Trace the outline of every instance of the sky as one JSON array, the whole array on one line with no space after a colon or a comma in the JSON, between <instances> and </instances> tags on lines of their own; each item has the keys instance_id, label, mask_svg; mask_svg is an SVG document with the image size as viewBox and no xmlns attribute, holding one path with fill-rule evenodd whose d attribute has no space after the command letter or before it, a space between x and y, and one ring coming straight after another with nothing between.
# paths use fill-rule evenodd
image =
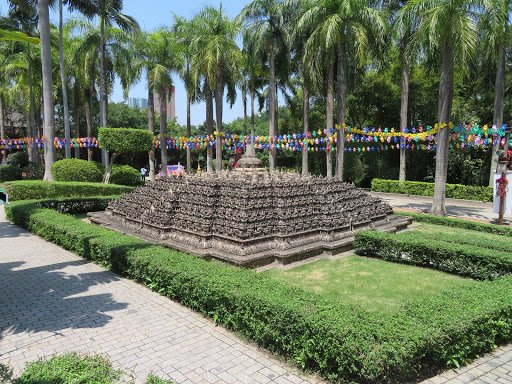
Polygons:
<instances>
[{"instance_id":1,"label":"sky","mask_svg":"<svg viewBox=\"0 0 512 384\"><path fill-rule=\"evenodd\" d=\"M219 7L220 0L205 1L201 0L124 0L123 7L123 13L134 17L138 22L141 28L148 31L171 25L174 13L189 18L193 17L203 6L208 5ZM183 83L178 76L174 74L173 79L176 95L176 113L178 124L186 125L186 95ZM239 92L237 99L232 108L225 101L223 108L223 122L230 122L243 115L242 99ZM225 0L222 3L223 8L231 17L235 17L249 1ZM191 124L196 125L202 124L205 119L205 103L200 103L191 105ZM129 92L129 97L147 98L147 87L144 81L132 86ZM117 78L114 88L109 100L115 102L124 102L122 89ZM8 12L8 0L0 0L0 13L4 15ZM55 10L50 13L51 22L58 23L58 14ZM64 15L64 19L77 15L68 13Z\"/></svg>"}]
</instances>

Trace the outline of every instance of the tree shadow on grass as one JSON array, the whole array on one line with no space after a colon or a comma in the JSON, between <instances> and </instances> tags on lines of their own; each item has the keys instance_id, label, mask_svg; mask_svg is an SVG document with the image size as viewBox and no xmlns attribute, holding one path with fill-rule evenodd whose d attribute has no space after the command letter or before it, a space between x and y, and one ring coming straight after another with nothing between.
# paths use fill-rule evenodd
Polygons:
<instances>
[{"instance_id":1,"label":"tree shadow on grass","mask_svg":"<svg viewBox=\"0 0 512 384\"><path fill-rule=\"evenodd\" d=\"M101 284L106 284L119 280L118 276L109 271L89 272L81 273L75 269L89 263L84 260L73 261L56 263L36 267L24 268L25 263L21 261L0 263L0 341L7 335L23 333L51 332L55 334L61 334L61 330L69 328L94 328L101 327L108 323L111 319L107 312L126 309L129 304L115 301L110 293L94 294L84 294L90 287ZM4 349L1 353L10 353Z\"/></svg>"}]
</instances>

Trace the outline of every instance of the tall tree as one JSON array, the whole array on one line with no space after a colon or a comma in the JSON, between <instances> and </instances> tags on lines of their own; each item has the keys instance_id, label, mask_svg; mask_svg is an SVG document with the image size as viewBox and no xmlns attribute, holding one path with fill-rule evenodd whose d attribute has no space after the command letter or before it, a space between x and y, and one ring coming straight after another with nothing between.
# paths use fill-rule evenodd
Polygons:
<instances>
[{"instance_id":1,"label":"tall tree","mask_svg":"<svg viewBox=\"0 0 512 384\"><path fill-rule=\"evenodd\" d=\"M244 7L238 17L241 20L251 23L249 27L254 41L253 48L268 54L269 79L268 103L269 115L269 136L274 136L276 131L276 86L275 55L276 45L286 45L289 39L286 35L285 22L285 15L281 0L254 0ZM270 171L274 171L276 164L276 159L277 153L275 149L270 149L269 163Z\"/></svg>"},{"instance_id":2,"label":"tall tree","mask_svg":"<svg viewBox=\"0 0 512 384\"><path fill-rule=\"evenodd\" d=\"M370 50L377 56L381 50L387 27L382 11L368 6L367 0L322 0L304 14L300 22L305 26L316 26L315 30L322 38L324 48L326 52L337 51L337 96L338 106L337 121L340 128L337 139L337 156L336 175L341 181L343 173L344 135L344 128L346 121L346 100L348 79L347 66L348 60L347 56L349 48L353 48L360 65L365 64L367 55Z\"/></svg>"},{"instance_id":3,"label":"tall tree","mask_svg":"<svg viewBox=\"0 0 512 384\"><path fill-rule=\"evenodd\" d=\"M430 212L434 214L446 214L445 201L446 180L448 167L449 136L454 89L453 85L454 79L454 58L457 57L460 63L467 63L470 59L475 50L477 39L478 10L481 5L478 0L410 0L399 13L399 17L410 19L417 18L418 26L412 36L413 40L431 55L440 54L441 60L440 80L438 102L438 116L439 128L436 155L435 186L433 203Z\"/></svg>"},{"instance_id":4,"label":"tall tree","mask_svg":"<svg viewBox=\"0 0 512 384\"><path fill-rule=\"evenodd\" d=\"M108 95L108 90L106 82L105 47L110 37L106 30L115 23L121 29L129 32L136 31L140 29L136 20L131 16L121 13L123 5L123 0L91 0L89 6L89 12L95 15L99 18L100 28L100 126L104 127L108 127L107 117ZM105 166L108 161L107 153L103 151L103 162Z\"/></svg>"},{"instance_id":5,"label":"tall tree","mask_svg":"<svg viewBox=\"0 0 512 384\"><path fill-rule=\"evenodd\" d=\"M241 33L241 25L239 21L235 20L230 20L229 16L224 12L221 5L218 9L207 6L198 15L196 27L196 33L192 42L195 51L193 60L198 72L203 73L209 84L210 89L215 90L216 134L216 173L218 174L222 168L222 116L224 89L228 79L234 79L235 73L239 72L242 62L242 54L235 41L236 37Z\"/></svg>"}]
</instances>

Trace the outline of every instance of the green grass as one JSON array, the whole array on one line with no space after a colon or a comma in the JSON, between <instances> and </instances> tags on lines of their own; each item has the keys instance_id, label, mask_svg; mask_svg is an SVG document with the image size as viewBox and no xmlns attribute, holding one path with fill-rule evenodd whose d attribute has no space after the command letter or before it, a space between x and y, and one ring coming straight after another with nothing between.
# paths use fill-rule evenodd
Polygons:
<instances>
[{"instance_id":1,"label":"green grass","mask_svg":"<svg viewBox=\"0 0 512 384\"><path fill-rule=\"evenodd\" d=\"M324 259L287 270L274 269L263 272L271 277L309 291L315 292L326 298L358 306L371 311L391 313L407 302L419 299L448 290L481 284L477 281L433 270L351 255L337 260L330 260Z\"/></svg>"}]
</instances>

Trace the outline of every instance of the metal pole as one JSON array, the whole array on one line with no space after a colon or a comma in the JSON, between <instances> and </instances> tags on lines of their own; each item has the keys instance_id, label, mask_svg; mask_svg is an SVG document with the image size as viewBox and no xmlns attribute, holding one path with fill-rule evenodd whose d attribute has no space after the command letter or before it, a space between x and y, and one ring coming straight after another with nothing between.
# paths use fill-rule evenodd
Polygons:
<instances>
[{"instance_id":1,"label":"metal pole","mask_svg":"<svg viewBox=\"0 0 512 384\"><path fill-rule=\"evenodd\" d=\"M499 218L498 225L503 225L503 219L505 206L505 202L506 196L501 196L500 199ZM508 153L510 137L510 130L506 130L505 134L504 155L507 160L508 157ZM505 168L504 172L503 170L501 176L506 179L507 172L507 168Z\"/></svg>"}]
</instances>

